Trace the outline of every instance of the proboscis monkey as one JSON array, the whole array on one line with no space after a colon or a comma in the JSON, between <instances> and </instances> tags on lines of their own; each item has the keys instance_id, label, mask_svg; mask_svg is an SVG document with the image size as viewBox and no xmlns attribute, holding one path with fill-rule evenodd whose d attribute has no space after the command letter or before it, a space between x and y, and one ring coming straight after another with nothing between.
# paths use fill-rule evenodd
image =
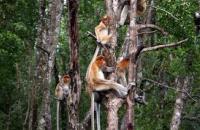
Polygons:
<instances>
[{"instance_id":1,"label":"proboscis monkey","mask_svg":"<svg viewBox=\"0 0 200 130\"><path fill-rule=\"evenodd\" d=\"M117 63L116 68L116 72L118 81L122 84L122 85L127 86L126 73L127 72L131 56L130 58L130 54L129 56L127 56L123 58L124 57L120 58L120 59ZM136 63L141 51L145 48L143 47L145 46L141 45L137 47L137 49L132 58L134 59L132 60Z\"/></svg>"},{"instance_id":2,"label":"proboscis monkey","mask_svg":"<svg viewBox=\"0 0 200 130\"><path fill-rule=\"evenodd\" d=\"M102 69L106 64L105 59L104 61L104 56L100 56L102 55L98 56L93 57L93 58L88 68L87 74L86 75L86 79L88 83L89 89L91 93L91 114L92 130L94 130L94 92L99 92L113 89L114 90L117 92L120 97L125 97L127 94L127 88L118 83L111 80L109 80L105 79ZM97 104L96 110L97 114L97 130L100 130L100 104Z\"/></svg>"},{"instance_id":3,"label":"proboscis monkey","mask_svg":"<svg viewBox=\"0 0 200 130\"><path fill-rule=\"evenodd\" d=\"M127 18L128 14L128 8L130 1L131 0L127 0L124 2L124 6L121 12L121 14L119 22L120 25L124 25L125 22ZM137 0L137 6L136 4L137 9L136 10L136 14L137 16L141 16L146 10L147 4L147 0Z\"/></svg>"},{"instance_id":4,"label":"proboscis monkey","mask_svg":"<svg viewBox=\"0 0 200 130\"><path fill-rule=\"evenodd\" d=\"M59 79L59 83L57 85L55 90L55 94L57 101L57 130L59 130L59 115L60 105L60 101L64 99L66 96L67 98L67 96L69 92L69 88L70 82L71 80L69 75L65 75L63 76Z\"/></svg>"},{"instance_id":5,"label":"proboscis monkey","mask_svg":"<svg viewBox=\"0 0 200 130\"><path fill-rule=\"evenodd\" d=\"M137 7L136 12L138 16L141 16L146 10L147 4L147 0L137 0Z\"/></svg>"},{"instance_id":6,"label":"proboscis monkey","mask_svg":"<svg viewBox=\"0 0 200 130\"><path fill-rule=\"evenodd\" d=\"M126 74L127 68L128 70L129 61L129 57L126 57L124 58L119 61L118 62L116 66L116 69L117 79L119 82L120 83L124 85L125 86L127 86Z\"/></svg>"},{"instance_id":7,"label":"proboscis monkey","mask_svg":"<svg viewBox=\"0 0 200 130\"><path fill-rule=\"evenodd\" d=\"M112 34L109 34L108 29L109 25L110 27L110 22L111 18L109 16L105 15L102 19L101 17L101 20L99 24L95 27L95 34L98 42L99 42L104 45L110 42L112 38Z\"/></svg>"},{"instance_id":8,"label":"proboscis monkey","mask_svg":"<svg viewBox=\"0 0 200 130\"><path fill-rule=\"evenodd\" d=\"M126 73L128 69L129 61L129 57L125 57L127 58L122 59L118 62L116 68L117 66L116 74L117 72L117 78L119 82L125 86L127 86ZM145 104L146 105L147 103L145 99L145 92L141 91L140 91L136 93L135 94L134 100L139 103L141 104Z\"/></svg>"}]
</instances>

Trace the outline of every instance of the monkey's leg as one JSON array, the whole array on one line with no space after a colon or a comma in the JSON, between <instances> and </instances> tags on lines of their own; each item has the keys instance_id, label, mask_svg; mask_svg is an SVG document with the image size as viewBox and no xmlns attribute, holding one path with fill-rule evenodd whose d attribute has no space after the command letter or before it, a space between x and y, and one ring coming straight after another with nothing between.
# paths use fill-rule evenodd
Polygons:
<instances>
[{"instance_id":1,"label":"monkey's leg","mask_svg":"<svg viewBox=\"0 0 200 130\"><path fill-rule=\"evenodd\" d=\"M94 92L92 92L91 97L91 129L94 130L95 130L94 125Z\"/></svg>"},{"instance_id":2,"label":"monkey's leg","mask_svg":"<svg viewBox=\"0 0 200 130\"><path fill-rule=\"evenodd\" d=\"M97 126L97 130L101 130L100 123L100 103L96 103L96 116Z\"/></svg>"},{"instance_id":3,"label":"monkey's leg","mask_svg":"<svg viewBox=\"0 0 200 130\"><path fill-rule=\"evenodd\" d=\"M57 130L59 130L59 112L60 106L60 102L61 101L57 100Z\"/></svg>"},{"instance_id":4,"label":"monkey's leg","mask_svg":"<svg viewBox=\"0 0 200 130\"><path fill-rule=\"evenodd\" d=\"M127 95L128 91L128 89L120 84L107 80L101 80L101 85L96 86L95 91L102 91L106 90L113 89L118 93L120 97L125 97Z\"/></svg>"},{"instance_id":5,"label":"monkey's leg","mask_svg":"<svg viewBox=\"0 0 200 130\"><path fill-rule=\"evenodd\" d=\"M116 83L113 83L113 89L115 89L118 93L121 98L125 97L128 93L128 89L120 84Z\"/></svg>"},{"instance_id":6,"label":"monkey's leg","mask_svg":"<svg viewBox=\"0 0 200 130\"><path fill-rule=\"evenodd\" d=\"M112 35L113 34L108 34L110 35L105 35L100 38L100 42L103 44L109 43L111 41Z\"/></svg>"}]
</instances>

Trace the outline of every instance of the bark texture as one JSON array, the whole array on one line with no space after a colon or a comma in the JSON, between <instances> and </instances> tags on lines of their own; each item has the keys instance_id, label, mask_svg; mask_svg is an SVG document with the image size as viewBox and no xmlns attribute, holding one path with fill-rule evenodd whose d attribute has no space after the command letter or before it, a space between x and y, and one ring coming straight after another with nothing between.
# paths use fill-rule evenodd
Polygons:
<instances>
[{"instance_id":1,"label":"bark texture","mask_svg":"<svg viewBox=\"0 0 200 130\"><path fill-rule=\"evenodd\" d=\"M119 7L119 0L112 1L110 0L105 0L106 8L107 15L111 17L111 21L110 32L112 35L111 47L108 51L108 52L103 55L106 57L106 61L108 66L114 66L116 62L115 52L115 48L117 44L117 19L119 15L120 17L119 13L120 13L118 9ZM122 105L122 100L117 97L113 94L112 93L108 95L108 99L105 104L108 111L107 120L107 130L118 130L118 111L119 109ZM112 74L109 74L108 77L110 79L114 79Z\"/></svg>"},{"instance_id":2,"label":"bark texture","mask_svg":"<svg viewBox=\"0 0 200 130\"><path fill-rule=\"evenodd\" d=\"M127 116L126 123L127 121L126 128L128 130L133 130L135 129L134 118L134 107L135 103L134 99L136 86L136 78L137 74L136 72L137 68L136 59L133 58L135 52L136 54L137 48L137 42L136 37L137 37L136 14L136 9L137 1L135 0L130 0L130 12L133 12L131 13L130 14L130 20L129 27L130 41L129 54L131 57L130 64L129 62L128 77L128 82L131 87L127 98L127 110L126 112ZM131 50L133 53L131 54L130 55Z\"/></svg>"},{"instance_id":3,"label":"bark texture","mask_svg":"<svg viewBox=\"0 0 200 130\"><path fill-rule=\"evenodd\" d=\"M69 73L71 78L70 91L67 101L68 107L69 130L78 130L79 125L78 111L78 107L80 99L81 89L80 71L79 58L79 48L78 33L77 16L78 14L79 0L69 0L68 2L69 20L69 39L70 57L70 69Z\"/></svg>"},{"instance_id":4,"label":"bark texture","mask_svg":"<svg viewBox=\"0 0 200 130\"><path fill-rule=\"evenodd\" d=\"M56 46L58 42L58 38L60 27L60 22L63 4L62 0L51 0L49 3L48 10L50 11L46 12L45 13L45 9L47 9L46 2L46 0L40 0L39 3L39 13L38 34L36 46L36 64L34 76L34 83L32 89L31 106L31 110L29 118L29 130L33 130L37 129L42 130L46 129L47 130L51 130L52 128L51 122L50 103L50 88L53 72L55 57Z\"/></svg>"},{"instance_id":5,"label":"bark texture","mask_svg":"<svg viewBox=\"0 0 200 130\"><path fill-rule=\"evenodd\" d=\"M177 95L175 103L174 110L174 111L170 126L170 130L179 130L179 128L181 121L181 117L182 113L185 103L186 100L189 92L189 88L190 88L189 86L191 81L190 81L191 79L187 76L188 77L180 78L180 77L176 79L177 91L176 89Z\"/></svg>"}]
</instances>

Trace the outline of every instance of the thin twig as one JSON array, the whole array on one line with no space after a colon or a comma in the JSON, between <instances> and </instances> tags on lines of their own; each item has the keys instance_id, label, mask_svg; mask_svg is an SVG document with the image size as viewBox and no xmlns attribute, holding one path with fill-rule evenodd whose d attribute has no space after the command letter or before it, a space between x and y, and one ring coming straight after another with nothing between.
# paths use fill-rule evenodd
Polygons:
<instances>
[{"instance_id":1,"label":"thin twig","mask_svg":"<svg viewBox=\"0 0 200 130\"><path fill-rule=\"evenodd\" d=\"M144 48L141 52L153 51L161 49L170 47L174 47L178 46L187 41L188 41L188 37L187 39L182 40L178 42L164 45L159 45L151 47Z\"/></svg>"},{"instance_id":2,"label":"thin twig","mask_svg":"<svg viewBox=\"0 0 200 130\"><path fill-rule=\"evenodd\" d=\"M165 12L171 16L173 18L178 21L179 19L176 17L171 13L170 12L163 9L162 8L149 5L150 6L154 8Z\"/></svg>"},{"instance_id":3,"label":"thin twig","mask_svg":"<svg viewBox=\"0 0 200 130\"><path fill-rule=\"evenodd\" d=\"M177 91L177 89L176 89L172 87L170 87L161 83L158 82L151 79L144 78L144 80L151 82L158 85L159 86L163 86L163 87L171 89ZM187 91L183 90L178 90L180 92L187 94L189 98L193 100L194 102L198 102L193 98L192 97Z\"/></svg>"},{"instance_id":4,"label":"thin twig","mask_svg":"<svg viewBox=\"0 0 200 130\"><path fill-rule=\"evenodd\" d=\"M85 118L83 120L79 125L80 130L85 130L89 127L91 118L91 110L89 110L86 114Z\"/></svg>"},{"instance_id":5,"label":"thin twig","mask_svg":"<svg viewBox=\"0 0 200 130\"><path fill-rule=\"evenodd\" d=\"M200 124L200 116L195 117L191 117L185 116L181 118L183 119L193 121L199 122Z\"/></svg>"},{"instance_id":6,"label":"thin twig","mask_svg":"<svg viewBox=\"0 0 200 130\"><path fill-rule=\"evenodd\" d=\"M156 33L158 31L156 30L153 31L145 32L138 33L137 35L148 34Z\"/></svg>"},{"instance_id":7,"label":"thin twig","mask_svg":"<svg viewBox=\"0 0 200 130\"><path fill-rule=\"evenodd\" d=\"M87 31L87 35L92 37L96 39L95 40L97 39L96 36L92 33L93 32Z\"/></svg>"}]
</instances>

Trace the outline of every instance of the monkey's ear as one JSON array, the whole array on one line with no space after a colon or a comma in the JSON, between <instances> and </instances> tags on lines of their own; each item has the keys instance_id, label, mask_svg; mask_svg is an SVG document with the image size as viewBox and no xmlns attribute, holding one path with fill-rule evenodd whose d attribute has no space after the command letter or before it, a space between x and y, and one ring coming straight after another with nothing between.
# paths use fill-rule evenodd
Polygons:
<instances>
[{"instance_id":1,"label":"monkey's ear","mask_svg":"<svg viewBox=\"0 0 200 130\"><path fill-rule=\"evenodd\" d=\"M106 18L102 17L100 20L101 22L105 22Z\"/></svg>"}]
</instances>

